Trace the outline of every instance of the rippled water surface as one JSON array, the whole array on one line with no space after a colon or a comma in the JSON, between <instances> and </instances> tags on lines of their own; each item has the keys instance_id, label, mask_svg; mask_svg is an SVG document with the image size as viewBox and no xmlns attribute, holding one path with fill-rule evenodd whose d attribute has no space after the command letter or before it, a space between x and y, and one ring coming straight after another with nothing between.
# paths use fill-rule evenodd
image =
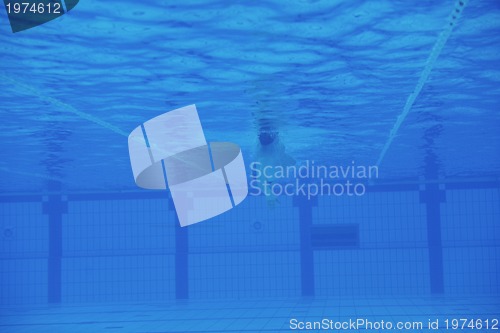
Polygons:
<instances>
[{"instance_id":1,"label":"rippled water surface","mask_svg":"<svg viewBox=\"0 0 500 333\"><path fill-rule=\"evenodd\" d=\"M300 163L309 160L327 164L375 164L409 95L414 89L438 36L446 27L454 1L161 1L106 1L84 0L71 12L54 21L28 31L12 34L3 9L0 24L0 118L2 192L13 192L43 189L48 180L60 180L66 189L135 189L128 158L127 134L142 122L171 109L196 103L208 141L233 141L241 146L247 163L253 160L258 134L258 117L265 117L274 123L288 152ZM497 177L500 172L500 3L496 1L478 1L470 0L444 47L410 113L401 126L380 166L380 177L387 180L414 179L430 174L441 177Z\"/></svg>"}]
</instances>

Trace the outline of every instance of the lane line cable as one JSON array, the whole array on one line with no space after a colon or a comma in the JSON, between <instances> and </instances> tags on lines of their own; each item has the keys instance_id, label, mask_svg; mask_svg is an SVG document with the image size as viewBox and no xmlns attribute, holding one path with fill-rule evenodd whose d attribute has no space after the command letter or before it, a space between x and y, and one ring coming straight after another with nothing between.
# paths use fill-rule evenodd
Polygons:
<instances>
[{"instance_id":1,"label":"lane line cable","mask_svg":"<svg viewBox=\"0 0 500 333\"><path fill-rule=\"evenodd\" d=\"M449 16L445 27L438 37L434 45L422 71L415 87L408 97L401 113L398 117L393 127L390 132L387 140L385 143L376 163L377 166L380 166L387 153L401 126L410 112L416 100L420 94L434 66L436 61L445 45L453 29L456 25L468 1L466 0L458 0Z\"/></svg>"},{"instance_id":2,"label":"lane line cable","mask_svg":"<svg viewBox=\"0 0 500 333\"><path fill-rule=\"evenodd\" d=\"M130 137L128 133L110 123L90 114L81 111L72 106L57 99L43 94L37 89L29 85L20 82L5 75L0 73L0 79L11 83L21 89L23 93L28 93L39 98L40 100L52 105L56 106L59 110L68 112L75 115L80 118L94 123L114 133L127 138ZM41 178L53 180L57 180L55 177L47 176L46 177L40 174L27 173L14 170L5 167L1 167L0 170L15 174L25 175L30 175L37 178ZM183 160L177 156L169 156L195 168L201 169L202 168L191 161ZM160 152L164 152L161 148L155 147L156 150ZM59 181L63 182L62 179Z\"/></svg>"}]
</instances>

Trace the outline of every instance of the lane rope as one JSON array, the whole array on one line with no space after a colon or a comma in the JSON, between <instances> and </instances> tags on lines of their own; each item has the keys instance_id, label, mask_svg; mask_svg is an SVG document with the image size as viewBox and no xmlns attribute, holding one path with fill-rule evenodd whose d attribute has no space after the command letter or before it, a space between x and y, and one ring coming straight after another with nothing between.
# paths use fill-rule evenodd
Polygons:
<instances>
[{"instance_id":1,"label":"lane rope","mask_svg":"<svg viewBox=\"0 0 500 333\"><path fill-rule=\"evenodd\" d=\"M447 23L444 29L440 34L434 45L422 71L415 87L408 97L401 113L398 117L394 125L389 134L389 135L375 165L380 166L387 152L395 138L401 126L411 110L416 100L420 94L434 66L437 59L445 45L453 29L457 24L458 20L460 17L467 4L467 0L460 0L455 3L454 7L448 18Z\"/></svg>"}]
</instances>

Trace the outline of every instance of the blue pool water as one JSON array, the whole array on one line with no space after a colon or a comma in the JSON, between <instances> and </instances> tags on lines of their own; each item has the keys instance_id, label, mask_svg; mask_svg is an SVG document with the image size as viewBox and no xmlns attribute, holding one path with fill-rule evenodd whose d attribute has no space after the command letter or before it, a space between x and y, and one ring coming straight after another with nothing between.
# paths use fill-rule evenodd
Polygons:
<instances>
[{"instance_id":1,"label":"blue pool water","mask_svg":"<svg viewBox=\"0 0 500 333\"><path fill-rule=\"evenodd\" d=\"M0 186L7 191L43 189L44 177L58 178L68 189L135 189L130 173L125 135L142 122L166 111L196 103L209 140L224 139L241 145L247 159L251 158L257 135L252 113L261 108L278 122L288 151L298 160L312 159L330 163L375 163L406 100L415 87L426 61L454 6L455 2L436 3L431 1L363 2L298 1L294 4L266 1L254 4L216 2L175 4L157 2L141 3L86 1L78 5L78 10L48 24L17 34L11 34L4 16L2 42L2 140L5 153L0 165L9 177ZM499 171L498 86L499 5L494 1L471 1L443 49L425 86L386 157L380 175L386 178L420 177L424 171L426 155L435 154L440 176L497 176ZM99 124L85 118L86 114L105 123Z\"/></svg>"},{"instance_id":2,"label":"blue pool water","mask_svg":"<svg viewBox=\"0 0 500 333\"><path fill-rule=\"evenodd\" d=\"M446 318L494 319L500 317L500 130L500 2L492 0L448 1L331 1L323 0L271 1L104 1L85 0L64 16L26 31L12 34L4 7L0 11L0 332L194 332L289 331L289 319L320 320L326 317L346 320L366 316L374 320L440 320L440 330ZM362 180L364 195L249 195L242 204L224 214L192 226L180 228L168 192L138 189L131 171L127 137L134 128L162 113L196 103L207 141L228 141L240 145L250 182L253 162L300 166L377 166L377 177ZM262 132L280 143L272 154L265 155ZM318 184L319 180L303 177L300 184ZM286 184L297 178L288 176L272 182Z\"/></svg>"}]
</instances>

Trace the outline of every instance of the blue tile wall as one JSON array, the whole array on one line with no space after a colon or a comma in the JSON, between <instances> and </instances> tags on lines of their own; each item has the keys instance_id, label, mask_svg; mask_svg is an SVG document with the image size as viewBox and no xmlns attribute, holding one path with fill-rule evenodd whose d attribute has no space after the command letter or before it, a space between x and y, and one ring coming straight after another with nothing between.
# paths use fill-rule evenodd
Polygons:
<instances>
[{"instance_id":1,"label":"blue tile wall","mask_svg":"<svg viewBox=\"0 0 500 333\"><path fill-rule=\"evenodd\" d=\"M47 217L41 214L42 210L42 203L0 203L0 304L12 304L43 303L47 302L47 278L48 228Z\"/></svg>"},{"instance_id":2,"label":"blue tile wall","mask_svg":"<svg viewBox=\"0 0 500 333\"><path fill-rule=\"evenodd\" d=\"M500 290L500 203L499 190L495 189L469 190L447 190L447 201L442 210L444 272L446 292L450 294L498 294Z\"/></svg>"},{"instance_id":3,"label":"blue tile wall","mask_svg":"<svg viewBox=\"0 0 500 333\"><path fill-rule=\"evenodd\" d=\"M176 218L166 199L115 200L111 196L108 200L69 201L67 214L63 215L62 299L63 303L138 301L160 301L176 298ZM361 198L322 196L313 209L313 224L359 224L359 248L314 250L314 266L315 296L376 295L428 295L430 291L426 217L426 207L417 191L398 192L369 192ZM278 203L270 204L266 197L249 197L239 206L222 215L187 228L189 253L187 257L187 276L188 296L193 299L291 297L301 297L301 275L299 221L299 208L293 204L292 198L280 197ZM445 293L451 295L500 294L500 199L498 189L446 190L446 200L441 205L441 216ZM42 202L0 202L0 304L47 303L48 217L42 213Z\"/></svg>"},{"instance_id":4,"label":"blue tile wall","mask_svg":"<svg viewBox=\"0 0 500 333\"><path fill-rule=\"evenodd\" d=\"M386 295L409 294L427 294L429 290L429 277L425 211L425 206L419 204L419 192L373 192L361 197L319 197L318 206L313 209L313 222L319 224L335 224L354 223L359 224L359 249L339 249L315 251L316 295L338 296L343 295Z\"/></svg>"},{"instance_id":5,"label":"blue tile wall","mask_svg":"<svg viewBox=\"0 0 500 333\"><path fill-rule=\"evenodd\" d=\"M250 197L234 209L207 222L203 222L188 228L189 238L189 274L190 298L200 298L283 297L294 295L300 295L300 291L298 215L291 198L280 197L278 202L272 204L264 197Z\"/></svg>"}]
</instances>

